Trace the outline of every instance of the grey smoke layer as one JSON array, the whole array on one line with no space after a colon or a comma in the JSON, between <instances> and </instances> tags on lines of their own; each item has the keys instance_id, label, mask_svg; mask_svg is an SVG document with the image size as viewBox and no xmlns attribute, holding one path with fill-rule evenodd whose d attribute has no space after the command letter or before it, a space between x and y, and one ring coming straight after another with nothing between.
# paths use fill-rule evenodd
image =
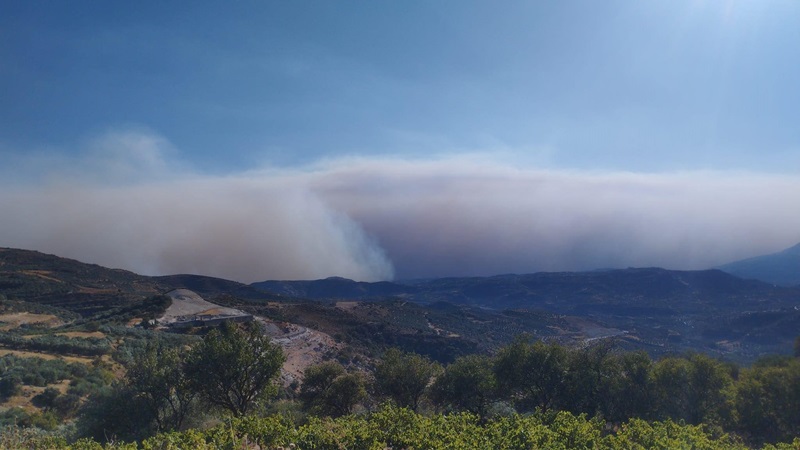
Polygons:
<instances>
[{"instance_id":1,"label":"grey smoke layer","mask_svg":"<svg viewBox=\"0 0 800 450\"><path fill-rule=\"evenodd\" d=\"M28 248L146 274L197 273L249 282L270 279L310 279L335 276L364 280L578 270L610 267L657 266L679 269L699 269L788 247L800 240L800 179L794 176L745 173L694 172L662 174L587 172L513 167L470 157L453 157L436 160L358 159L330 161L300 170L264 169L226 176L198 175L169 160L167 144L146 135L130 133L105 137L87 157L69 160L54 158L7 158L17 170L5 170L0 200L0 246ZM32 168L46 176L32 177Z\"/></svg>"}]
</instances>

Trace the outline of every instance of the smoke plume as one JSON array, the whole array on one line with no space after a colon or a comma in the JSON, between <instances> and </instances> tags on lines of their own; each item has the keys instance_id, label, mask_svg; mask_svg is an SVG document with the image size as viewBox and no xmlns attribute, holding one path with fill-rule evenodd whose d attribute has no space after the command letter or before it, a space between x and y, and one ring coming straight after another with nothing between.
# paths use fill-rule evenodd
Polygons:
<instances>
[{"instance_id":1,"label":"smoke plume","mask_svg":"<svg viewBox=\"0 0 800 450\"><path fill-rule=\"evenodd\" d=\"M294 169L262 168L225 176L196 173L174 158L177 153L165 140L145 131L113 132L93 142L79 158L40 155L23 157L9 155L0 194L0 246L28 248L146 274L196 273L250 282L269 279L309 279L337 276L366 280L577 270L612 267L657 266L679 269L699 269L788 247L800 240L800 185L798 177L749 173L699 172L653 174L594 172L514 167L469 157L414 160L383 158L347 158Z\"/></svg>"}]
</instances>

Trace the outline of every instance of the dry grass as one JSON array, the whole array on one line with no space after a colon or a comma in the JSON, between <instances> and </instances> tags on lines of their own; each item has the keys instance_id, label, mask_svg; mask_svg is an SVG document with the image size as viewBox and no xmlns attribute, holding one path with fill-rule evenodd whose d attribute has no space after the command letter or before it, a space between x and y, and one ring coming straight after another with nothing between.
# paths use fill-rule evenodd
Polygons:
<instances>
[{"instance_id":1,"label":"dry grass","mask_svg":"<svg viewBox=\"0 0 800 450\"><path fill-rule=\"evenodd\" d=\"M56 278L49 276L53 273L51 271L43 270L22 270L21 273L34 276L50 281L61 283L63 283L63 281Z\"/></svg>"},{"instance_id":2,"label":"dry grass","mask_svg":"<svg viewBox=\"0 0 800 450\"><path fill-rule=\"evenodd\" d=\"M92 332L76 331L71 331L69 332L53 333L53 335L58 336L62 336L72 338L103 338L107 336L99 331ZM31 339L36 338L42 335L31 334L29 335L23 335L22 338L27 339Z\"/></svg>"},{"instance_id":3,"label":"dry grass","mask_svg":"<svg viewBox=\"0 0 800 450\"><path fill-rule=\"evenodd\" d=\"M67 379L65 379L58 383L49 385L48 387L53 387L57 389L61 394L66 394L70 386L71 380Z\"/></svg>"},{"instance_id":4,"label":"dry grass","mask_svg":"<svg viewBox=\"0 0 800 450\"><path fill-rule=\"evenodd\" d=\"M97 331L92 332L76 331L57 333L55 335L68 337L71 338L104 338L107 336L103 332Z\"/></svg>"},{"instance_id":5,"label":"dry grass","mask_svg":"<svg viewBox=\"0 0 800 450\"><path fill-rule=\"evenodd\" d=\"M99 288L83 286L78 286L78 292L86 294L113 294L118 292L118 289L114 288Z\"/></svg>"},{"instance_id":6,"label":"dry grass","mask_svg":"<svg viewBox=\"0 0 800 450\"><path fill-rule=\"evenodd\" d=\"M47 314L38 314L26 312L17 312L19 313L0 314L0 330L5 331L16 328L23 324L44 323L51 327L61 324L61 322L59 318L53 315Z\"/></svg>"},{"instance_id":7,"label":"dry grass","mask_svg":"<svg viewBox=\"0 0 800 450\"><path fill-rule=\"evenodd\" d=\"M60 359L70 363L75 362L87 364L91 364L94 360L92 358L75 356L56 355L47 353L32 352L0 348L0 356L12 355L24 358L38 358L48 360Z\"/></svg>"},{"instance_id":8,"label":"dry grass","mask_svg":"<svg viewBox=\"0 0 800 450\"><path fill-rule=\"evenodd\" d=\"M9 398L3 403L3 406L9 408L20 408L30 413L38 412L39 408L31 404L32 398L42 392L46 388L31 386L24 386L19 395L16 395Z\"/></svg>"},{"instance_id":9,"label":"dry grass","mask_svg":"<svg viewBox=\"0 0 800 450\"><path fill-rule=\"evenodd\" d=\"M40 412L40 409L32 404L32 399L49 387L57 389L61 394L65 394L69 388L70 380L67 379L60 382L43 387L26 385L22 387L20 393L7 399L2 405L4 408L10 408L19 407L30 413Z\"/></svg>"}]
</instances>

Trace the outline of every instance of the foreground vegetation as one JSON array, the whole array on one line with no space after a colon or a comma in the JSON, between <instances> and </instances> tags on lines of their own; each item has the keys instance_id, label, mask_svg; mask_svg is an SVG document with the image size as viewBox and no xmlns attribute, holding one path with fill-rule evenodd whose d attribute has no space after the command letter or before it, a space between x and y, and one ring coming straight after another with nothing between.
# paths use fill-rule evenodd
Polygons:
<instances>
[{"instance_id":1,"label":"foreground vegetation","mask_svg":"<svg viewBox=\"0 0 800 450\"><path fill-rule=\"evenodd\" d=\"M158 434L139 443L100 443L84 439L69 445L63 437L21 432L4 433L0 439L0 448L109 449L275 449L279 448L348 450L415 449L594 449L691 449L705 450L750 448L730 436L711 433L705 427L680 424L671 421L651 422L635 419L609 430L604 421L566 412L520 416L516 414L487 421L469 413L422 415L404 408L384 406L373 413L359 416L352 415L336 418L312 418L301 426L279 416L234 418L206 430L191 430ZM790 444L766 445L764 449L800 449L800 439Z\"/></svg>"},{"instance_id":2,"label":"foreground vegetation","mask_svg":"<svg viewBox=\"0 0 800 450\"><path fill-rule=\"evenodd\" d=\"M277 381L284 356L255 323L240 325L226 323L199 338L103 327L103 333L116 335L112 354L81 362L49 361L10 355L0 358L0 399L12 399L25 389L36 393L32 400L38 412L11 407L0 413L0 447L7 448L276 448L293 444L300 449L573 448L800 448L800 357L767 357L747 369L699 354L679 355L653 360L645 352L619 352L609 340L578 348L535 341L523 336L491 356L478 354L461 357L444 366L421 355L390 349L372 363L332 360L307 368L302 382L283 387Z\"/></svg>"}]
</instances>

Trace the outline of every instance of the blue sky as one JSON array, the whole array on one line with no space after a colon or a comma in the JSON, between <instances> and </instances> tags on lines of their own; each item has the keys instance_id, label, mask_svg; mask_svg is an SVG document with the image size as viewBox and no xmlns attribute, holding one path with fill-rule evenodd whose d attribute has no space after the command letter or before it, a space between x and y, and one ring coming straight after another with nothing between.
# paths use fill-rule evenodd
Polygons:
<instances>
[{"instance_id":1,"label":"blue sky","mask_svg":"<svg viewBox=\"0 0 800 450\"><path fill-rule=\"evenodd\" d=\"M800 4L792 1L690 1L438 2L238 2L232 3L122 2L6 2L0 20L0 83L4 92L0 112L0 140L6 148L33 149L46 146L74 152L89 137L114 127L144 126L170 139L183 159L208 172L237 170L262 162L290 165L338 155L425 155L430 153L502 150L536 163L554 166L649 171L732 168L796 173L800 168L800 127L796 127L800 98Z\"/></svg>"},{"instance_id":2,"label":"blue sky","mask_svg":"<svg viewBox=\"0 0 800 450\"><path fill-rule=\"evenodd\" d=\"M41 208L56 186L81 184L81 196L104 195L137 185L136 198L188 189L171 183L224 183L255 179L273 186L279 179L325 210L326 224L337 223L317 251L348 254L312 271L225 273L239 279L344 275L369 279L429 275L488 274L499 271L574 270L613 265L664 265L694 269L795 244L800 219L781 209L792 208L795 192L780 192L784 202L772 203L778 188L793 190L800 174L800 3L794 1L678 0L674 1L464 1L80 2L4 2L0 16L0 155L8 162L2 171L6 191L41 196ZM0 245L32 247L146 272L195 271L217 275L219 268L165 262L177 251L159 244L130 260L113 259L127 234L90 252L71 231L46 228L34 233L21 224L7 222ZM453 225L437 215L441 205L410 211L407 205L441 194L443 180L458 180L446 202L478 235L504 249L491 258L496 264L447 265L451 261L486 255L485 247L464 252L464 241L427 253L431 243L391 227L382 205L355 195L344 201L343 191L374 192L379 185L412 222L419 235L448 235ZM525 234L560 202L529 203L494 211L495 227L468 213L530 197L530 183L541 175L558 195L581 186L614 200L606 211L590 217L603 232ZM749 185L754 205L772 204L776 210L759 211L773 224L748 224L723 232L716 224L722 217L742 223L756 212L729 197L726 210L712 218L701 216L709 205L684 206L674 214L694 221L670 224L683 232L654 247L654 231L628 230L631 213L653 230L658 213L639 214L625 207L685 195L686 204L698 191L682 191L688 181L719 196ZM462 203L475 180L489 180L498 197ZM555 209L572 224L582 222L588 205L576 201ZM626 252L603 244L610 235L631 239ZM349 264L382 266L377 272L339 271ZM24 217L35 213L8 197L0 199ZM435 191L407 192L408 177ZM511 217L509 211L531 207L530 217ZM512 251L520 241L533 242L523 255ZM71 202L58 217L79 215ZM682 258L669 248L707 255ZM317 242L310 234L280 238ZM201 216L202 202L182 215ZM635 201L620 193L622 185L638 195ZM550 262L535 258L543 245ZM349 241L340 251L325 244ZM784 228L774 229L774 217L782 218ZM281 196L264 187L265 199ZM516 230L502 228L509 221L520 224ZM280 251L306 255L307 248ZM430 270L413 270L430 260ZM755 231L772 238L751 239ZM264 243L267 254L278 244ZM304 255L296 267L308 266Z\"/></svg>"}]
</instances>

